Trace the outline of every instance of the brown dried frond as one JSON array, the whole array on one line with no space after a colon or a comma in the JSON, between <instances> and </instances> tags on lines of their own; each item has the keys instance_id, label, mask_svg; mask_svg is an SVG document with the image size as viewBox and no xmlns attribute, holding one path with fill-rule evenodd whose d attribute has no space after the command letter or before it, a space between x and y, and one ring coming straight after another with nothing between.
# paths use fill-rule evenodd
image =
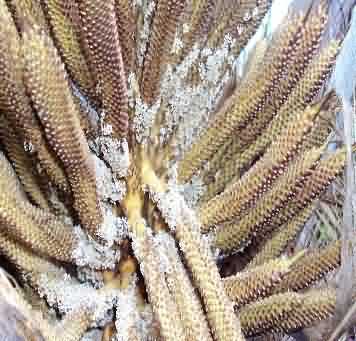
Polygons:
<instances>
[{"instance_id":1,"label":"brown dried frond","mask_svg":"<svg viewBox=\"0 0 356 341\"><path fill-rule=\"evenodd\" d=\"M133 70L135 63L136 55L135 57L136 39L136 14L134 10L132 2L128 0L115 0L115 4L116 18L118 27L119 37L122 48L122 56L126 73L128 75L135 70Z\"/></svg>"},{"instance_id":2,"label":"brown dried frond","mask_svg":"<svg viewBox=\"0 0 356 341\"><path fill-rule=\"evenodd\" d=\"M285 224L280 226L278 230L270 237L258 252L253 258L251 262L248 264L248 268L252 269L280 256L290 243L295 240L295 239L304 226L306 221L308 220L314 209L315 205L312 204L308 206L297 215Z\"/></svg>"},{"instance_id":3,"label":"brown dried frond","mask_svg":"<svg viewBox=\"0 0 356 341\"><path fill-rule=\"evenodd\" d=\"M58 162L51 153L42 135L41 129L32 108L23 83L23 62L21 56L21 50L20 39L13 21L4 1L0 1L0 20L2 24L0 28L0 78L1 82L0 89L0 107L4 112L10 124L15 128L20 140L33 148L42 168L49 177L51 181L63 191L68 192L69 188L65 175Z\"/></svg>"},{"instance_id":4,"label":"brown dried frond","mask_svg":"<svg viewBox=\"0 0 356 341\"><path fill-rule=\"evenodd\" d=\"M127 81L122 56L122 50L120 45L119 34L115 12L115 0L100 1L98 0L77 0L81 21L81 32L88 50L86 52L88 56L90 67L96 78L97 85L105 116L105 122L112 126L115 137L126 137L128 130L128 104Z\"/></svg>"},{"instance_id":5,"label":"brown dried frond","mask_svg":"<svg viewBox=\"0 0 356 341\"><path fill-rule=\"evenodd\" d=\"M60 234L56 234L57 229L47 225L39 225L32 216L32 213L36 215L39 208L32 207L31 204L22 204L21 200L16 196L15 192L14 185L5 167L0 170L0 185L2 190L0 196L1 205L0 214L0 221L2 232L7 234L13 239L25 245L34 251L59 260L69 262L72 258L72 252L74 245L74 237L66 234L67 227L63 225L64 231ZM67 238L59 238L66 235Z\"/></svg>"},{"instance_id":6,"label":"brown dried frond","mask_svg":"<svg viewBox=\"0 0 356 341\"><path fill-rule=\"evenodd\" d=\"M73 20L79 20L79 11L75 2L67 0L63 1L55 0L45 0L43 3L48 17L55 42L65 63L65 67L75 83L79 86L82 91L91 98L95 100L96 83L91 73L81 46L80 36L78 36Z\"/></svg>"},{"instance_id":7,"label":"brown dried frond","mask_svg":"<svg viewBox=\"0 0 356 341\"><path fill-rule=\"evenodd\" d=\"M304 294L300 294L291 292L274 295L255 303L245 306L240 312L240 317L243 330L246 336L251 336L271 332L281 332L290 333L302 327L309 327L326 318L331 317L334 312L336 301L336 297L335 290L331 289L320 289L318 290L312 290Z\"/></svg>"},{"instance_id":8,"label":"brown dried frond","mask_svg":"<svg viewBox=\"0 0 356 341\"><path fill-rule=\"evenodd\" d=\"M274 186L264 195L261 198L252 209L237 222L229 222L219 228L216 233L216 246L224 251L228 251L234 249L238 249L245 246L256 233L263 233L273 216L279 216L279 212L283 207L295 194L298 189L304 186L306 180L319 160L323 149L312 149L297 159L288 169L285 174L278 178Z\"/></svg>"},{"instance_id":9,"label":"brown dried frond","mask_svg":"<svg viewBox=\"0 0 356 341\"><path fill-rule=\"evenodd\" d=\"M25 191L32 202L43 208L49 209L49 204L42 185L39 181L40 176L36 170L36 165L33 159L25 150L23 143L9 122L4 116L0 116L0 140L7 154L13 165L17 175L19 178L23 186Z\"/></svg>"},{"instance_id":10,"label":"brown dried frond","mask_svg":"<svg viewBox=\"0 0 356 341\"><path fill-rule=\"evenodd\" d=\"M71 186L74 198L74 206L85 229L94 237L102 221L100 209L97 202L96 185L93 166L90 156L89 148L83 132L80 126L79 118L62 64L51 41L48 37L32 28L28 27L23 35L23 43L25 66L25 82L44 128L47 140L63 164Z\"/></svg>"},{"instance_id":11,"label":"brown dried frond","mask_svg":"<svg viewBox=\"0 0 356 341\"><path fill-rule=\"evenodd\" d=\"M283 279L280 284L276 286L275 291L276 293L290 290L295 291L307 288L330 272L334 270L340 266L341 258L341 240L333 241L327 246L320 250L313 250L305 255L294 264L292 265L291 270Z\"/></svg>"},{"instance_id":12,"label":"brown dried frond","mask_svg":"<svg viewBox=\"0 0 356 341\"><path fill-rule=\"evenodd\" d=\"M199 213L202 224L205 228L213 224L225 221L235 217L239 217L243 211L253 206L262 194L266 192L272 186L274 181L285 171L288 164L298 153L305 136L309 133L314 124L316 118L321 112L321 102L297 114L297 118L289 123L278 138L272 143L270 147L259 161L238 181L230 186L220 195L212 199L202 206Z\"/></svg>"},{"instance_id":13,"label":"brown dried frond","mask_svg":"<svg viewBox=\"0 0 356 341\"><path fill-rule=\"evenodd\" d=\"M238 273L237 274L223 279L225 290L228 296L234 303L235 309L240 308L245 305L269 295L272 293L275 287L290 271L292 269L293 259L282 258L267 262L261 266L254 267L249 270Z\"/></svg>"},{"instance_id":14,"label":"brown dried frond","mask_svg":"<svg viewBox=\"0 0 356 341\"><path fill-rule=\"evenodd\" d=\"M167 61L165 60L173 42L180 16L184 9L187 0L167 0L158 2L154 13L149 40L143 62L143 67L141 83L141 92L143 98L147 104L152 105L159 94L159 89L161 75L163 70L163 66Z\"/></svg>"}]
</instances>

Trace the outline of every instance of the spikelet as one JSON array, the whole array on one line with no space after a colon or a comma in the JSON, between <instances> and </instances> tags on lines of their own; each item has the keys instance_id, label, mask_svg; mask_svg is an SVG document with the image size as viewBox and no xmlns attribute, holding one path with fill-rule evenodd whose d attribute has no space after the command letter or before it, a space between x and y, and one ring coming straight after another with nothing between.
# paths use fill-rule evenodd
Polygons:
<instances>
[{"instance_id":1,"label":"spikelet","mask_svg":"<svg viewBox=\"0 0 356 341\"><path fill-rule=\"evenodd\" d=\"M320 250L316 250L306 254L294 264L292 265L290 273L285 276L282 281L275 289L275 292L281 292L289 290L295 291L307 288L330 272L334 270L340 266L341 258L341 244L340 239L332 243Z\"/></svg>"},{"instance_id":2,"label":"spikelet","mask_svg":"<svg viewBox=\"0 0 356 341\"><path fill-rule=\"evenodd\" d=\"M276 233L272 235L254 257L247 267L252 269L280 256L290 243L296 238L298 234L304 226L305 223L312 213L315 207L313 204L308 206L292 219L280 227Z\"/></svg>"},{"instance_id":3,"label":"spikelet","mask_svg":"<svg viewBox=\"0 0 356 341\"><path fill-rule=\"evenodd\" d=\"M174 239L167 234L162 232L158 237L164 246L166 255L169 262L169 269L166 273L167 282L168 286L177 305L188 340L200 341L201 340L212 341L209 329L200 300L195 291L188 274L179 256Z\"/></svg>"},{"instance_id":4,"label":"spikelet","mask_svg":"<svg viewBox=\"0 0 356 341\"><path fill-rule=\"evenodd\" d=\"M230 219L234 217L238 217L243 211L251 207L258 199L258 198L272 186L275 179L284 172L289 161L297 154L305 135L307 135L311 129L317 116L320 112L321 104L319 103L299 113L298 119L291 121L280 136L274 142L264 155L239 181L228 188L220 195L212 199L200 208L199 216L204 227Z\"/></svg>"},{"instance_id":5,"label":"spikelet","mask_svg":"<svg viewBox=\"0 0 356 341\"><path fill-rule=\"evenodd\" d=\"M253 142L278 112L279 110L288 99L290 94L306 71L309 72L308 67L313 59L320 45L320 41L325 27L327 14L327 7L324 1L318 8L317 13L309 12L304 20L306 21L305 26L302 26L298 32L293 50L289 56L288 67L283 70L284 74L282 78L275 85L273 94L268 101L262 115L258 116L239 133L237 137L241 148ZM270 63L268 59L263 66L265 67Z\"/></svg>"},{"instance_id":6,"label":"spikelet","mask_svg":"<svg viewBox=\"0 0 356 341\"><path fill-rule=\"evenodd\" d=\"M140 269L145 279L146 289L155 314L159 322L161 335L167 340L171 341L182 340L186 340L186 336L180 318L176 305L170 293L164 276L158 269L159 259L155 251L152 238L146 230L141 236L136 236L133 241L133 247L135 255L139 261Z\"/></svg>"},{"instance_id":7,"label":"spikelet","mask_svg":"<svg viewBox=\"0 0 356 341\"><path fill-rule=\"evenodd\" d=\"M204 0L200 1L194 1L193 6L191 17L189 25L189 31L184 38L184 44L181 56L182 60L191 49L195 43L201 44L205 40L209 30L211 29L211 23L213 22L215 9L217 3L212 0Z\"/></svg>"},{"instance_id":8,"label":"spikelet","mask_svg":"<svg viewBox=\"0 0 356 341\"><path fill-rule=\"evenodd\" d=\"M266 298L246 306L240 310L239 315L243 332L246 337L257 335L271 331L274 327L287 318L294 311L302 305L302 301L300 295L292 292L288 293L270 296Z\"/></svg>"},{"instance_id":9,"label":"spikelet","mask_svg":"<svg viewBox=\"0 0 356 341\"><path fill-rule=\"evenodd\" d=\"M212 31L208 39L208 46L215 47L221 45L225 36L229 35L236 40L233 50L234 50L234 55L238 55L256 31L265 15L272 5L272 0L261 0L257 1L243 0L239 1L237 10L231 11L231 8L228 4L218 19L217 27Z\"/></svg>"},{"instance_id":10,"label":"spikelet","mask_svg":"<svg viewBox=\"0 0 356 341\"><path fill-rule=\"evenodd\" d=\"M269 295L272 293L274 288L284 277L291 270L291 266L294 261L293 259L277 259L269 262L258 267L252 268L251 269L223 279L225 290L228 296L234 303L236 309L238 309L245 305Z\"/></svg>"},{"instance_id":11,"label":"spikelet","mask_svg":"<svg viewBox=\"0 0 356 341\"><path fill-rule=\"evenodd\" d=\"M6 151L24 188L30 199L34 203L43 208L49 208L48 202L42 187L38 180L40 175L36 171L34 162L24 149L23 145L19 143L18 137L12 127L4 116L0 117L0 140Z\"/></svg>"},{"instance_id":12,"label":"spikelet","mask_svg":"<svg viewBox=\"0 0 356 341\"><path fill-rule=\"evenodd\" d=\"M63 59L68 72L74 81L82 90L86 94L95 99L95 82L91 73L84 54L81 47L80 37L76 31L73 20L79 20L79 15L77 6L75 2L66 0L65 1L53 0L46 0L43 2L48 17L56 44Z\"/></svg>"},{"instance_id":13,"label":"spikelet","mask_svg":"<svg viewBox=\"0 0 356 341\"><path fill-rule=\"evenodd\" d=\"M39 273L49 271L53 268L53 264L44 258L40 257L34 253L30 251L22 245L17 243L11 238L1 230L0 233L0 250L1 254L5 256L23 275L28 275L27 279L29 280L31 285L36 286L36 278Z\"/></svg>"},{"instance_id":14,"label":"spikelet","mask_svg":"<svg viewBox=\"0 0 356 341\"><path fill-rule=\"evenodd\" d=\"M311 290L301 296L302 300L302 304L290 314L287 318L280 321L278 326L277 324L273 331L281 330L287 333L305 327L310 327L325 319L332 317L334 313L336 304L336 294L334 289L322 289L320 290Z\"/></svg>"},{"instance_id":15,"label":"spikelet","mask_svg":"<svg viewBox=\"0 0 356 341\"><path fill-rule=\"evenodd\" d=\"M74 206L84 227L93 237L97 237L96 232L102 221L101 213L97 202L96 187L93 166L91 162L89 149L79 122L79 115L76 110L63 68L52 43L45 35L38 32L34 29L28 27L23 36L23 42L25 65L25 80L27 88L35 105L42 123L49 143L63 164L69 179L74 198Z\"/></svg>"},{"instance_id":16,"label":"spikelet","mask_svg":"<svg viewBox=\"0 0 356 341\"><path fill-rule=\"evenodd\" d=\"M0 107L4 112L11 125L15 128L17 133L22 141L32 147L36 153L42 167L52 182L65 192L67 192L69 188L65 175L58 162L51 154L42 135L40 128L33 111L23 83L23 63L21 59L21 49L19 37L13 21L4 1L0 1L0 18L2 23L0 31L0 78L1 82L0 91Z\"/></svg>"},{"instance_id":17,"label":"spikelet","mask_svg":"<svg viewBox=\"0 0 356 341\"><path fill-rule=\"evenodd\" d=\"M222 146L225 141L239 130L246 126L250 120L257 116L262 110L268 98L273 92L274 84L280 80L283 69L287 63L288 57L293 48L293 39L298 29L302 23L302 17L294 17L291 24L284 30L275 47L270 53L270 57L273 64L267 68L264 77L254 79L253 86L253 90L247 80L247 86L241 89L232 108L226 112L223 111L218 113L206 130L193 145L179 165L178 171L179 181L182 182L188 181L196 171L201 168L204 163L211 158L214 153Z\"/></svg>"},{"instance_id":18,"label":"spikelet","mask_svg":"<svg viewBox=\"0 0 356 341\"><path fill-rule=\"evenodd\" d=\"M44 29L47 29L47 24L45 16L43 10L42 12L41 4L40 0L7 0L8 7L11 12L17 27L20 33L22 30L22 24L24 20L30 21L40 26Z\"/></svg>"},{"instance_id":19,"label":"spikelet","mask_svg":"<svg viewBox=\"0 0 356 341\"><path fill-rule=\"evenodd\" d=\"M327 188L330 184L342 171L345 165L346 159L346 152L345 148L340 148L340 149L322 159L317 166L311 173L309 177L306 179L304 187L298 189L294 197L291 198L287 205L281 210L279 215L275 215L269 222L270 229L274 230L282 224L288 219L291 219L303 209L320 196Z\"/></svg>"},{"instance_id":20,"label":"spikelet","mask_svg":"<svg viewBox=\"0 0 356 341\"><path fill-rule=\"evenodd\" d=\"M184 256L187 265L192 273L194 283L199 291L204 303L208 321L215 338L226 340L244 340L239 323L233 313L233 306L226 295L216 264L213 259L210 249L202 239L200 233L200 225L194 213L185 203L181 195L175 192L171 193L157 176L151 168L149 162L144 162L141 171L142 180L144 185L148 187L152 198L160 210L163 217L170 228L175 230L175 235ZM178 212L176 207L169 208L164 206L170 203L176 203L179 207ZM176 213L173 222L170 216L172 210Z\"/></svg>"},{"instance_id":21,"label":"spikelet","mask_svg":"<svg viewBox=\"0 0 356 341\"><path fill-rule=\"evenodd\" d=\"M340 41L331 41L310 64L305 72L305 74L289 96L287 100L280 109L276 116L264 131L239 154L234 156L226 167L234 169L236 174L243 169L250 167L257 157L261 155L271 143L279 136L285 125L289 121L291 114L303 110L309 104L310 104L324 83L333 67L340 47Z\"/></svg>"},{"instance_id":22,"label":"spikelet","mask_svg":"<svg viewBox=\"0 0 356 341\"><path fill-rule=\"evenodd\" d=\"M274 215L278 215L279 211L291 197L295 195L296 190L304 185L306 178L311 172L320 158L322 149L314 149L303 155L290 166L286 173L279 178L273 188L268 192L257 202L255 207L235 223L228 223L217 230L215 242L217 247L225 251L233 249L238 249L245 246L257 232L262 233L268 225L269 221Z\"/></svg>"},{"instance_id":23,"label":"spikelet","mask_svg":"<svg viewBox=\"0 0 356 341\"><path fill-rule=\"evenodd\" d=\"M20 208L15 198L11 198L8 194L5 193L0 196L1 205L0 216L0 221L2 233L6 233L14 239L25 245L34 251L52 258L63 261L68 262L72 259L72 253L74 246L73 242L74 238L68 242L68 240L60 240L59 238L51 228L47 226L38 226L28 213L31 207L27 207L25 211ZM1 174L1 186L4 190L8 190L4 184L4 181L8 181L6 175Z\"/></svg>"},{"instance_id":24,"label":"spikelet","mask_svg":"<svg viewBox=\"0 0 356 341\"><path fill-rule=\"evenodd\" d=\"M166 61L165 59L169 51L174 40L174 37L179 18L185 7L186 0L167 0L163 1L159 1L155 10L148 44L144 58L141 85L141 90L142 96L146 103L150 105L153 105L159 94L159 88L162 66Z\"/></svg>"},{"instance_id":25,"label":"spikelet","mask_svg":"<svg viewBox=\"0 0 356 341\"><path fill-rule=\"evenodd\" d=\"M116 21L115 10L115 0L102 1L96 0L79 0L78 3L82 27L82 35L86 43L90 67L95 74L96 79L98 86L98 91L103 105L103 109L105 113L105 122L112 126L113 132L116 137L126 137L128 130L128 105L127 82L121 52L118 29Z\"/></svg>"},{"instance_id":26,"label":"spikelet","mask_svg":"<svg viewBox=\"0 0 356 341\"><path fill-rule=\"evenodd\" d=\"M336 297L335 290L331 289L323 289L319 290L312 290L304 294L299 294L291 292L274 295L255 303L245 306L240 312L240 317L243 330L246 336L252 336L257 334L272 332L283 332L288 333L304 326L309 327L323 319L331 317L334 312L336 301Z\"/></svg>"},{"instance_id":27,"label":"spikelet","mask_svg":"<svg viewBox=\"0 0 356 341\"><path fill-rule=\"evenodd\" d=\"M132 72L135 64L135 58L136 36L136 13L134 12L133 5L129 0L115 0L115 4L116 18L118 27L119 37L122 48L122 56L126 73L128 75Z\"/></svg>"}]
</instances>

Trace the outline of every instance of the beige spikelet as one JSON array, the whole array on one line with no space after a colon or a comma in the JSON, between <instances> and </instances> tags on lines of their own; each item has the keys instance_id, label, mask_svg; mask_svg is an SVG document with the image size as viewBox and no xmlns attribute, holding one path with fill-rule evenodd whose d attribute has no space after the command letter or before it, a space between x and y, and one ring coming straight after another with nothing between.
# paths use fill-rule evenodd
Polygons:
<instances>
[{"instance_id":1,"label":"beige spikelet","mask_svg":"<svg viewBox=\"0 0 356 341\"><path fill-rule=\"evenodd\" d=\"M169 270L166 274L167 282L168 286L177 305L188 340L197 341L203 340L212 341L209 329L200 300L195 291L188 274L181 260L173 238L166 233L162 232L157 236L164 253L169 261Z\"/></svg>"},{"instance_id":2,"label":"beige spikelet","mask_svg":"<svg viewBox=\"0 0 356 341\"><path fill-rule=\"evenodd\" d=\"M23 36L23 45L25 65L25 83L38 112L39 118L43 124L47 140L61 161L68 176L74 197L74 205L83 226L93 237L97 238L96 232L102 222L102 217L97 200L96 185L93 166L87 142L80 126L79 115L71 94L63 67L52 43L44 34L35 29L28 27Z\"/></svg>"},{"instance_id":3,"label":"beige spikelet","mask_svg":"<svg viewBox=\"0 0 356 341\"><path fill-rule=\"evenodd\" d=\"M143 235L135 237L133 241L133 247L135 255L138 259L141 271L145 280L146 288L153 310L160 325L161 334L167 341L186 340L186 337L177 307L169 291L164 275L158 268L160 262L153 243L153 237L148 235L147 229L143 233Z\"/></svg>"}]
</instances>

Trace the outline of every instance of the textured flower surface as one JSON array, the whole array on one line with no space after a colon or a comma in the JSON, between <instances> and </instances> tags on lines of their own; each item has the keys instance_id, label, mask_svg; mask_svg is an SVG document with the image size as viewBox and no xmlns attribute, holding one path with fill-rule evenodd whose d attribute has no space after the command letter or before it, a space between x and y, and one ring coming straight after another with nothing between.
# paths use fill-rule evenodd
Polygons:
<instances>
[{"instance_id":1,"label":"textured flower surface","mask_svg":"<svg viewBox=\"0 0 356 341\"><path fill-rule=\"evenodd\" d=\"M335 117L341 110L341 102L329 81L350 23L337 26L333 0L310 1L310 6L301 11L292 9L271 37L264 36L251 48L242 73L237 73L239 57L268 14L272 4L271 0L212 1L208 0L105 0L0 0L0 251L3 257L1 265L12 273L19 283L16 307L25 306L24 317L36 312L37 325L29 325L36 333L32 339L56 341L97 340L238 341L261 336L266 339L298 332L333 316L337 306L337 289L329 282L317 283L341 265L343 243L337 238L321 249L295 247L300 234L318 215L328 188L343 173L349 149L341 143L333 143Z\"/></svg>"}]
</instances>

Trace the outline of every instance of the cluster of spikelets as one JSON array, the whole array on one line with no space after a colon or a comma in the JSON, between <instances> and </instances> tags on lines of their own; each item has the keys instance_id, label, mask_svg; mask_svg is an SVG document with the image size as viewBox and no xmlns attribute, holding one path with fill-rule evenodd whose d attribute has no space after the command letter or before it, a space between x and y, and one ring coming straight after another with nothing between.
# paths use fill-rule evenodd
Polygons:
<instances>
[{"instance_id":1,"label":"cluster of spikelets","mask_svg":"<svg viewBox=\"0 0 356 341\"><path fill-rule=\"evenodd\" d=\"M250 336L293 332L332 316L336 306L336 291L330 287L308 288L340 265L341 241L335 241L321 250L301 251L287 257L284 252L295 240L312 214L318 200L332 182L343 170L346 160L345 147L329 152L327 142L339 104L334 91L324 91L343 41L322 38L332 19L328 15L328 1L322 1L305 13L294 13L279 27L272 40L258 42L241 78L233 87L225 78L234 74L232 64L257 29L271 5L271 0L231 1L232 10L216 1L194 1L174 0L133 2L125 0L0 0L0 232L0 251L23 285L26 295L43 313L39 325L45 340L79 340L90 327L103 331L103 340L242 340ZM192 91L203 85L222 89L210 108L210 121L186 151L179 152L179 125L190 118L173 119L172 129L162 134L172 112L179 109L166 94L164 79L169 72L171 79L183 75L179 82ZM243 270L222 279L213 252L223 257L236 252L243 256L248 248L249 254ZM114 199L104 200L98 172L98 163L106 170L106 181L126 186ZM219 64L215 81L205 82L202 70L223 50L229 57ZM193 190L197 178L205 185L196 203L185 199L182 187ZM144 139L137 139L137 118L140 114L149 132ZM129 148L129 166L123 164L126 144ZM55 316L43 304L43 298L55 311ZM103 232L111 228L112 240ZM182 64L188 71L180 73ZM91 284L92 277L101 278ZM126 225L127 231L117 231Z\"/></svg>"}]
</instances>

